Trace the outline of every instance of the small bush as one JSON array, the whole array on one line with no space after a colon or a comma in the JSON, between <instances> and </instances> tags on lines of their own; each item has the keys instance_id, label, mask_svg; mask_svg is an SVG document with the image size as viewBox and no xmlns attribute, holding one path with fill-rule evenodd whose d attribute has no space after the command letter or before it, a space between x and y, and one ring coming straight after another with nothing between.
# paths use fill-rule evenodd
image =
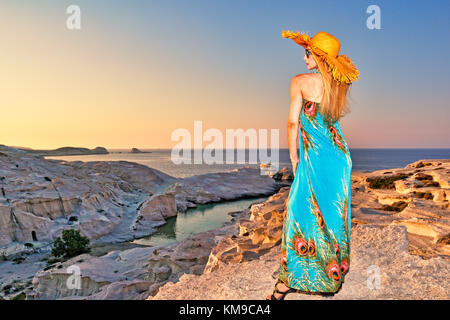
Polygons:
<instances>
[{"instance_id":1,"label":"small bush","mask_svg":"<svg viewBox=\"0 0 450 320\"><path fill-rule=\"evenodd\" d=\"M11 299L13 300L25 300L26 298L26 296L24 292L22 292L18 294Z\"/></svg>"},{"instance_id":2,"label":"small bush","mask_svg":"<svg viewBox=\"0 0 450 320\"><path fill-rule=\"evenodd\" d=\"M53 245L52 254L56 257L62 256L66 258L70 258L81 254L90 252L89 243L89 239L81 235L79 230L68 229L70 230L63 230L62 235L62 239L59 237L56 239Z\"/></svg>"},{"instance_id":3,"label":"small bush","mask_svg":"<svg viewBox=\"0 0 450 320\"><path fill-rule=\"evenodd\" d=\"M395 189L394 181L404 179L408 177L408 175L404 174L398 174L386 178L382 177L370 177L365 180L369 183L369 187L372 189Z\"/></svg>"},{"instance_id":4,"label":"small bush","mask_svg":"<svg viewBox=\"0 0 450 320\"><path fill-rule=\"evenodd\" d=\"M2 291L6 294L8 294L12 288L12 285L8 284L10 285L5 285L2 289Z\"/></svg>"}]
</instances>

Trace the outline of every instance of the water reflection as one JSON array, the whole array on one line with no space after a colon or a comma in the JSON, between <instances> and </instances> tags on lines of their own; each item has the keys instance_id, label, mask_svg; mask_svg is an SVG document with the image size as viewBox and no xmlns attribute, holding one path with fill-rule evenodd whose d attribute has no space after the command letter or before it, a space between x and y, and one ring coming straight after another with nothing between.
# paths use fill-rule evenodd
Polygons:
<instances>
[{"instance_id":1,"label":"water reflection","mask_svg":"<svg viewBox=\"0 0 450 320\"><path fill-rule=\"evenodd\" d=\"M213 204L208 204L200 205L196 208L192 208L184 213L180 213L175 217L168 218L166 224L160 227L157 232L149 236L132 241L138 244L150 246L165 245L182 240L192 234L203 232L219 228L227 221L231 221L232 216L227 213L244 210L254 203L264 202L268 197L259 197L257 198L245 199Z\"/></svg>"}]
</instances>

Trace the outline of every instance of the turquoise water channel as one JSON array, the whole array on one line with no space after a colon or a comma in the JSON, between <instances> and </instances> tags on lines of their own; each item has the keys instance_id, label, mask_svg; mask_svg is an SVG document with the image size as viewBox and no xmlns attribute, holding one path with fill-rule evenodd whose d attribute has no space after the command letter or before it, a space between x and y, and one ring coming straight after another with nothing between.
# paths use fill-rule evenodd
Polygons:
<instances>
[{"instance_id":1,"label":"turquoise water channel","mask_svg":"<svg viewBox=\"0 0 450 320\"><path fill-rule=\"evenodd\" d=\"M199 205L197 208L192 208L184 212L179 212L177 216L168 218L166 224L160 227L156 233L146 237L134 240L133 243L150 246L165 245L182 240L192 234L208 231L222 227L226 222L231 221L232 216L227 213L246 210L251 204L263 202L269 197L257 197L253 198Z\"/></svg>"}]
</instances>

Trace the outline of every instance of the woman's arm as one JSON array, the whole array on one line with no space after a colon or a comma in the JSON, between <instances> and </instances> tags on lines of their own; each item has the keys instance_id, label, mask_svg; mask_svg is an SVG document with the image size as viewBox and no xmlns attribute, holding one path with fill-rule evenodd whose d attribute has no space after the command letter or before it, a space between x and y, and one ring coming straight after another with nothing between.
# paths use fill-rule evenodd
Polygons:
<instances>
[{"instance_id":1,"label":"woman's arm","mask_svg":"<svg viewBox=\"0 0 450 320\"><path fill-rule=\"evenodd\" d=\"M297 75L292 79L291 86L291 100L289 114L287 123L288 135L288 141L290 157L292 165L293 173L295 177L297 166L299 161L298 154L298 142L299 122L299 118L302 105L302 95L301 91L300 86L302 75Z\"/></svg>"}]
</instances>

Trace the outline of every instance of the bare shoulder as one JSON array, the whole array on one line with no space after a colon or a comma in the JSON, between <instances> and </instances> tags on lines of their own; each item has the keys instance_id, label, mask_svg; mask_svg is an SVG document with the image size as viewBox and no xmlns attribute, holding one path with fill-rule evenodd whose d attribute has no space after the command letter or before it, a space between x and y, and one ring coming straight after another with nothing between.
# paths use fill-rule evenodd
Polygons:
<instances>
[{"instance_id":1,"label":"bare shoulder","mask_svg":"<svg viewBox=\"0 0 450 320\"><path fill-rule=\"evenodd\" d=\"M305 80L308 76L308 74L299 74L295 75L292 79L291 84L294 85L298 85L303 82L305 81Z\"/></svg>"},{"instance_id":2,"label":"bare shoulder","mask_svg":"<svg viewBox=\"0 0 450 320\"><path fill-rule=\"evenodd\" d=\"M292 78L291 85L291 90L300 93L309 92L311 88L315 87L317 84L317 74L308 73L305 73L296 75Z\"/></svg>"},{"instance_id":3,"label":"bare shoulder","mask_svg":"<svg viewBox=\"0 0 450 320\"><path fill-rule=\"evenodd\" d=\"M309 97L313 97L320 96L319 92L322 87L323 89L323 82L322 78L320 74L312 73L305 73L303 74L299 74L293 77L291 84L291 90L302 93L302 95Z\"/></svg>"},{"instance_id":4,"label":"bare shoulder","mask_svg":"<svg viewBox=\"0 0 450 320\"><path fill-rule=\"evenodd\" d=\"M302 87L304 86L306 79L308 75L306 74L298 74L293 77L291 83L291 92L294 93L301 93Z\"/></svg>"},{"instance_id":5,"label":"bare shoulder","mask_svg":"<svg viewBox=\"0 0 450 320\"><path fill-rule=\"evenodd\" d=\"M320 82L321 78L320 74L308 73L302 73L304 74L299 74L294 76L292 80L291 85L294 86L299 87L297 86L304 87L315 85L319 80Z\"/></svg>"}]
</instances>

